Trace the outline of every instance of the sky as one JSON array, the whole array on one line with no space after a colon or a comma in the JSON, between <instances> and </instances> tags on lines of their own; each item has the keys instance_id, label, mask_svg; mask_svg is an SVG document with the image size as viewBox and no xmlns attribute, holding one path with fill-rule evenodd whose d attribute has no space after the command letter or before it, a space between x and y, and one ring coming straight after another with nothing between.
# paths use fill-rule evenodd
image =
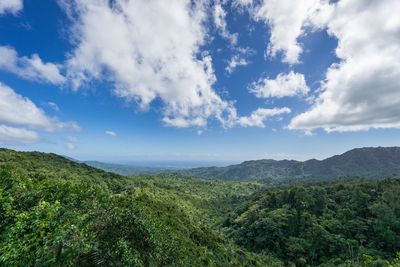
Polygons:
<instances>
[{"instance_id":1,"label":"sky","mask_svg":"<svg viewBox=\"0 0 400 267\"><path fill-rule=\"evenodd\" d=\"M303 160L313 158L321 159L356 147L400 145L400 15L400 1L329 0L169 0L0 0L0 146L13 149L52 152L82 160L98 160L111 162L164 161L239 162L245 160L266 158Z\"/></svg>"}]
</instances>

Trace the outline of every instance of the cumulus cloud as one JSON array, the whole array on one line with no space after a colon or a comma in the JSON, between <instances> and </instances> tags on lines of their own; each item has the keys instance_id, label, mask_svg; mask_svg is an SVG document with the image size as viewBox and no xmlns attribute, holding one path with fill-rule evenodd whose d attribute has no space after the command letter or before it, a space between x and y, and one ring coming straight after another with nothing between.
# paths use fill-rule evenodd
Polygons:
<instances>
[{"instance_id":1,"label":"cumulus cloud","mask_svg":"<svg viewBox=\"0 0 400 267\"><path fill-rule=\"evenodd\" d=\"M130 101L137 101L142 108L148 107L153 100L158 99L164 104L162 110L163 116L162 120L167 126L184 127L206 127L208 119L213 118L220 122L224 127L237 124L238 117L233 103L224 100L212 89L216 79L212 65L212 57L201 49L205 43L207 35L206 22L209 10L208 4L203 1L177 0L166 1L162 0L149 1L143 0L130 1L122 0L109 1L103 0L77 0L69 1L63 0L59 2L72 21L71 36L75 48L71 53L66 64L68 76L76 90L92 80L106 80L112 83L115 95Z\"/></svg>"},{"instance_id":2,"label":"cumulus cloud","mask_svg":"<svg viewBox=\"0 0 400 267\"><path fill-rule=\"evenodd\" d=\"M12 89L4 84L0 83L0 124L16 125L53 132L53 131L65 129L74 130L79 130L79 125L75 122L62 122L54 118L49 117L29 99L18 94Z\"/></svg>"},{"instance_id":3,"label":"cumulus cloud","mask_svg":"<svg viewBox=\"0 0 400 267\"><path fill-rule=\"evenodd\" d=\"M256 20L263 21L269 26L271 33L267 53L272 56L282 53L282 61L291 64L299 63L303 48L298 39L309 31L318 29L326 31L338 40L338 46L335 51L340 62L331 66L327 71L323 82L317 93L314 103L309 110L296 116L289 125L288 129L302 129L309 133L314 129L321 128L328 132L337 131L353 131L366 130L372 128L400 128L400 61L400 18L397 13L400 8L400 4L397 0L381 1L343 0L332 3L324 0L301 0L297 1L283 0L263 0L257 4L252 1L245 1L235 0L239 5L246 6ZM259 87L253 87L253 92L261 96L267 96L280 95L277 90L260 90L264 84L264 80L260 80Z\"/></svg>"},{"instance_id":4,"label":"cumulus cloud","mask_svg":"<svg viewBox=\"0 0 400 267\"><path fill-rule=\"evenodd\" d=\"M0 83L0 122L13 124L20 125L26 125L35 128L40 128L48 130L52 130L54 128L52 119L46 116L44 112L40 109L30 100L16 93L9 87L5 85Z\"/></svg>"},{"instance_id":5,"label":"cumulus cloud","mask_svg":"<svg viewBox=\"0 0 400 267\"><path fill-rule=\"evenodd\" d=\"M297 73L291 71L287 74L283 73L278 74L275 79L262 78L255 82L251 84L250 88L250 92L254 94L260 98L273 98L271 97L279 98L297 96L306 95L310 90L307 85L303 74Z\"/></svg>"},{"instance_id":6,"label":"cumulus cloud","mask_svg":"<svg viewBox=\"0 0 400 267\"><path fill-rule=\"evenodd\" d=\"M299 63L299 58L303 50L302 45L298 43L298 38L305 33L305 27L310 26L317 28L323 24L328 16L330 11L328 1L320 0L263 0L259 5L251 9L251 12L255 19L259 21L263 21L270 27L270 37L267 50L267 54L272 57L276 56L278 52L281 52L283 56L282 61L286 63L293 64ZM252 1L239 1L245 4L248 4Z\"/></svg>"},{"instance_id":7,"label":"cumulus cloud","mask_svg":"<svg viewBox=\"0 0 400 267\"><path fill-rule=\"evenodd\" d=\"M222 3L221 3L217 1L213 8L213 15L214 23L219 33L222 37L226 39L230 42L232 46L236 46L238 39L238 34L236 33L230 33L227 26L226 17L227 14L223 7Z\"/></svg>"},{"instance_id":8,"label":"cumulus cloud","mask_svg":"<svg viewBox=\"0 0 400 267\"><path fill-rule=\"evenodd\" d=\"M117 133L113 131L105 131L105 134L111 136L116 137L117 135Z\"/></svg>"},{"instance_id":9,"label":"cumulus cloud","mask_svg":"<svg viewBox=\"0 0 400 267\"><path fill-rule=\"evenodd\" d=\"M260 108L254 111L250 116L246 117L239 117L236 123L241 126L244 127L259 127L264 128L265 126L265 121L269 118L289 113L292 111L289 108L285 107L283 108L276 108L270 109Z\"/></svg>"},{"instance_id":10,"label":"cumulus cloud","mask_svg":"<svg viewBox=\"0 0 400 267\"><path fill-rule=\"evenodd\" d=\"M207 55L200 55L200 47L204 42L206 31L203 26L206 16L205 7L199 2L192 5L190 1L114 1L111 7L110 1L86 1L76 0L63 2L66 9L75 23L71 32L75 34L74 38L77 42L77 46L67 63L69 75L77 89L84 83L93 79L102 79L104 72L108 73L107 77L114 83L114 91L116 95L126 99L138 101L142 107L147 107L154 99L159 98L165 103L163 121L167 123L183 119L185 125L197 125L196 121L205 120L212 115L222 112L230 104L223 101L212 89L215 78L211 63L211 57Z\"/></svg>"},{"instance_id":11,"label":"cumulus cloud","mask_svg":"<svg viewBox=\"0 0 400 267\"><path fill-rule=\"evenodd\" d=\"M60 66L56 64L43 62L40 57L36 54L34 54L29 57L24 56L20 57L13 47L5 46L0 46L0 70L6 71L14 74L22 78L35 81L55 84L59 84L64 83L66 79L60 72Z\"/></svg>"},{"instance_id":12,"label":"cumulus cloud","mask_svg":"<svg viewBox=\"0 0 400 267\"><path fill-rule=\"evenodd\" d=\"M15 144L26 144L36 142L40 140L40 139L37 133L33 131L23 128L12 127L0 124L0 143L5 144L10 144L8 143Z\"/></svg>"},{"instance_id":13,"label":"cumulus cloud","mask_svg":"<svg viewBox=\"0 0 400 267\"><path fill-rule=\"evenodd\" d=\"M0 3L0 15L7 13L10 13L15 14L23 8L23 1L21 0L1 0Z\"/></svg>"},{"instance_id":14,"label":"cumulus cloud","mask_svg":"<svg viewBox=\"0 0 400 267\"><path fill-rule=\"evenodd\" d=\"M336 54L341 62L331 65L326 74L326 78L321 88L321 92L310 109L294 118L289 125L289 129L300 129L308 131L318 128L322 128L329 132L334 131L351 131L366 130L372 128L400 128L400 18L397 13L400 8L400 2L396 0L377 1L345 0L331 5L333 11L325 26L329 34L339 39Z\"/></svg>"}]
</instances>

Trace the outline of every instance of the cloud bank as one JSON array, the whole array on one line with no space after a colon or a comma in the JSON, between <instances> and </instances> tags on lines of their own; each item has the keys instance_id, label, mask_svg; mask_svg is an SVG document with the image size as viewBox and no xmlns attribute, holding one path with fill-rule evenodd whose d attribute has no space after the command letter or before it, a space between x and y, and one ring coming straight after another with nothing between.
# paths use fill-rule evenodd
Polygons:
<instances>
[{"instance_id":1,"label":"cloud bank","mask_svg":"<svg viewBox=\"0 0 400 267\"><path fill-rule=\"evenodd\" d=\"M325 81L320 89L322 92L309 110L293 118L289 126L290 129L312 130L318 128L323 128L326 132L339 131L352 131L367 130L371 128L400 128L400 17L397 12L400 8L400 2L395 0L379 1L343 0L329 7L332 11L325 21L325 27L329 34L337 38L338 44L336 55L340 60L339 64L334 64L327 70Z\"/></svg>"},{"instance_id":2,"label":"cloud bank","mask_svg":"<svg viewBox=\"0 0 400 267\"><path fill-rule=\"evenodd\" d=\"M201 49L206 42L208 29L206 23L210 11L207 1L173 0L169 1L159 0L151 1L139 0L133 1L76 0L59 2L72 21L71 35L76 48L71 52L66 64L68 76L76 90L93 80L105 80L113 84L113 91L116 95L129 101L135 101L143 108L148 108L152 101L159 100L164 104L162 111L162 120L167 126L184 127L206 127L209 119L215 119L224 127L234 127L242 124L233 103L222 99L213 88L216 79L212 65L212 57ZM217 5L214 13L217 25L223 32L227 29L224 23L225 14L221 6Z\"/></svg>"},{"instance_id":3,"label":"cloud bank","mask_svg":"<svg viewBox=\"0 0 400 267\"><path fill-rule=\"evenodd\" d=\"M400 2L396 0L380 1L346 0L335 1L315 0L266 0L258 1L236 0L235 3L247 9L255 20L264 22L269 27L270 37L267 50L267 54L272 57L282 54L282 62L291 65L301 63L300 57L305 49L298 39L313 31L324 30L330 35L337 39L338 45L335 52L340 61L327 69L325 77L316 93L315 101L308 110L294 117L287 128L302 130L309 132L320 127L328 132L357 131L375 128L400 128L400 17L397 12L400 8ZM261 97L278 97L295 94L295 90L289 94L286 86L287 82L281 83L283 75L274 80L264 79L253 85L252 92ZM298 92L306 92L306 88L300 85Z\"/></svg>"},{"instance_id":4,"label":"cloud bank","mask_svg":"<svg viewBox=\"0 0 400 267\"><path fill-rule=\"evenodd\" d=\"M0 46L0 69L16 75L27 80L58 85L70 83L76 91L94 81L102 81L112 85L113 93L129 102L137 103L143 109L150 108L154 101L162 102L161 121L168 126L205 128L210 120L215 120L226 128L238 126L247 127L264 127L268 117L288 114L291 110L285 107L258 108L247 116L238 115L234 102L223 99L214 88L217 78L214 71L212 56L203 49L210 39L210 19L220 35L236 47L238 41L237 34L229 33L226 8L228 1L207 1L173 0L169 1L121 0L60 0L59 3L71 20L71 42L73 46L64 65L45 62L37 55L21 56L11 46ZM400 8L400 2L396 0L378 1L348 0L333 1L323 0L258 0L234 0L231 7L249 10L252 19L268 26L270 34L266 49L269 56L278 58L289 66L301 63L301 55L306 49L299 39L314 31L325 31L337 40L338 45L335 51L339 61L328 68L320 87L314 93L314 101L308 109L297 114L288 125L289 129L309 131L320 128L328 132L367 130L373 128L400 128L400 17L397 13ZM3 136L10 135L12 127L25 127L28 132L37 129L48 131L69 128L79 129L78 124L61 122L48 116L28 99L17 94L7 86L0 84L0 120ZM303 74L291 71L278 74L275 78L262 77L250 86L250 92L261 98L281 98L311 94ZM0 15L7 13L15 14L23 8L23 1L5 0L0 2ZM249 62L241 53L233 54L225 70L230 74L239 66L246 66Z\"/></svg>"}]
</instances>

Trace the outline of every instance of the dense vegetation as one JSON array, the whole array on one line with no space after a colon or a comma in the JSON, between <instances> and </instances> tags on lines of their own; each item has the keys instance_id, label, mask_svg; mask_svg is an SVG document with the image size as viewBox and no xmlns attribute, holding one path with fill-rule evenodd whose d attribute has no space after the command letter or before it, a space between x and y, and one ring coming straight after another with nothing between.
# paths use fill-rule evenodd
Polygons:
<instances>
[{"instance_id":1,"label":"dense vegetation","mask_svg":"<svg viewBox=\"0 0 400 267\"><path fill-rule=\"evenodd\" d=\"M17 152L0 148L0 266L319 266L400 266L400 255L396 257L396 252L400 251L400 181L396 179L377 181L349 180L332 183L307 184L284 187L267 188L256 182L234 182L198 179L175 174L166 174L157 176L139 175L128 177L106 172L67 159L57 155L34 152Z\"/></svg>"},{"instance_id":2,"label":"dense vegetation","mask_svg":"<svg viewBox=\"0 0 400 267\"><path fill-rule=\"evenodd\" d=\"M345 266L372 266L374 261L376 266L388 266L383 259L393 258L400 249L400 181L395 178L381 181L355 181L346 183L316 184L272 189L256 194L252 200L236 210L224 223L228 234L239 244L255 252L271 253L284 261L287 265L306 266L314 266L318 265L337 266L341 264Z\"/></svg>"},{"instance_id":3,"label":"dense vegetation","mask_svg":"<svg viewBox=\"0 0 400 267\"><path fill-rule=\"evenodd\" d=\"M200 189L191 190L191 198L180 198L191 183L170 177L161 182L161 178L148 180L143 177L127 178L97 170L82 164L75 163L58 156L40 153L19 153L7 150L0 150L0 266L97 266L168 266L241 265L263 265L274 260L266 257L259 257L238 248L224 238L204 220L200 218L198 209L205 209L206 201L210 205L228 191L222 190L222 184L197 181L196 185L211 187L210 193L220 189L218 196L203 194ZM239 184L236 191L251 193L258 186L250 183L248 189L244 190L245 184ZM193 201L202 197L202 201Z\"/></svg>"},{"instance_id":4,"label":"dense vegetation","mask_svg":"<svg viewBox=\"0 0 400 267\"><path fill-rule=\"evenodd\" d=\"M302 162L293 160L262 160L246 161L240 164L223 167L208 167L191 169L187 172L195 177L230 180L259 180L266 184L273 185L285 185L302 182L309 180L323 180L325 181L340 177L358 177L380 179L391 176L400 174L400 147L378 147L376 148L366 148L354 149L340 155L335 156L322 160L317 160L313 159Z\"/></svg>"}]
</instances>

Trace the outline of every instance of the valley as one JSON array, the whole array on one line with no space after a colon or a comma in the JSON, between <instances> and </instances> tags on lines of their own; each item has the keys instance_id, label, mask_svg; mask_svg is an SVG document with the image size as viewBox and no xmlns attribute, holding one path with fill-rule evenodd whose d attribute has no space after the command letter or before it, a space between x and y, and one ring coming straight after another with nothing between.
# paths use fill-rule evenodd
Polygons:
<instances>
[{"instance_id":1,"label":"valley","mask_svg":"<svg viewBox=\"0 0 400 267\"><path fill-rule=\"evenodd\" d=\"M78 163L57 155L37 152L21 152L5 149L0 149L0 266L50 266L75 266L316 266L399 266L400 260L396 254L400 249L400 181L395 177L383 177L379 179L344 178L271 186L260 180L234 181L197 178L179 173L167 173L149 176L145 174L122 176L94 168L82 163Z\"/></svg>"}]
</instances>

